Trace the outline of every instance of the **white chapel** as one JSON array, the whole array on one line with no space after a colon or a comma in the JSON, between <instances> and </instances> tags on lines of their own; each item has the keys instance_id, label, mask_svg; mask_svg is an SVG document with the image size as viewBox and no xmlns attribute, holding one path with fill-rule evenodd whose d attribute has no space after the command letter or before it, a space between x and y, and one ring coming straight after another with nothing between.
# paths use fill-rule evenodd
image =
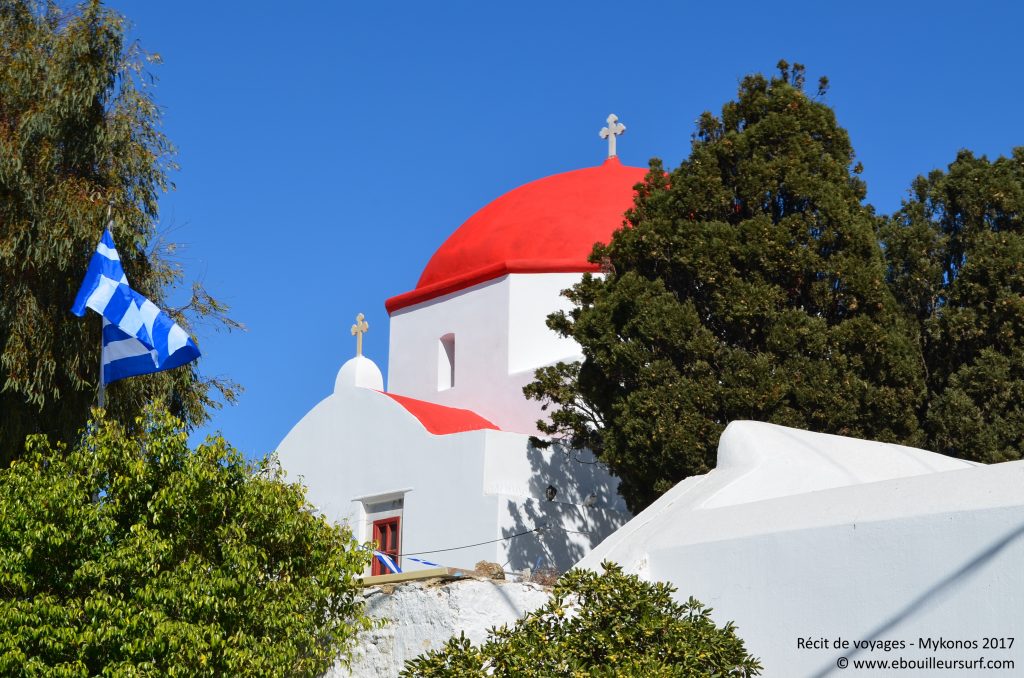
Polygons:
<instances>
[{"instance_id":1,"label":"white chapel","mask_svg":"<svg viewBox=\"0 0 1024 678\"><path fill-rule=\"evenodd\" d=\"M615 156L614 137L625 128L608 116L609 157L601 165L549 176L510 191L473 214L428 260L416 288L385 300L391 327L387 386L379 368L361 354L361 337L369 325L361 315L356 318L357 355L341 367L332 392L295 425L277 450L284 470L307 485L309 499L330 519L349 522L359 540L376 542L405 571L440 565L469 568L482 559L511 570L591 568L611 559L644 579L672 582L683 601L691 594L714 608L716 623L736 622L749 650L764 661L765 676L825 676L867 660L913 669L954 669L959 677L1023 667L1024 601L1024 460L986 466L904 446L801 431L759 422L731 421L720 439L716 469L684 480L633 518L617 493L618 481L585 451L534 448L528 441L544 412L521 392L538 367L581 358L579 346L547 329L545 318L568 303L559 293L596 268L586 260L595 242L606 242L620 225L646 170L622 165ZM408 624L400 628L416 634L429 625ZM407 657L394 641L396 667ZM376 561L372 574L383 574L384 562ZM407 646L422 652L421 639Z\"/></svg>"},{"instance_id":2,"label":"white chapel","mask_svg":"<svg viewBox=\"0 0 1024 678\"><path fill-rule=\"evenodd\" d=\"M369 325L361 313L351 331L357 336L357 355L339 369L332 392L298 422L277 448L284 470L307 486L309 500L331 520L347 521L360 541L374 541L406 571L440 565L467 568L484 559L517 571L547 567L565 571L630 518L613 477L584 450L536 449L528 442L544 412L521 391L540 366L581 359L580 346L547 328L546 316L568 304L560 293L596 267L587 260L595 242L607 242L633 201L634 186L644 178L645 168L623 166L615 155L615 136L626 128L611 115L601 136L609 140L609 156L601 165L544 177L508 192L476 212L452 234L428 260L415 288L385 301L391 327L386 388L381 370L361 353L361 337ZM373 574L384 574L384 564L375 560Z\"/></svg>"}]
</instances>

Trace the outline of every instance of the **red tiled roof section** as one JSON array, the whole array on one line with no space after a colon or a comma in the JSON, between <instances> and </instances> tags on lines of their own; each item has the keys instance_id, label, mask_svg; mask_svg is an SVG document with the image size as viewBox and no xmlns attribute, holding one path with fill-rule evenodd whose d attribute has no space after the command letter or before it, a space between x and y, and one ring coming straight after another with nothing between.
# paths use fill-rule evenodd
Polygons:
<instances>
[{"instance_id":1,"label":"red tiled roof section","mask_svg":"<svg viewBox=\"0 0 1024 678\"><path fill-rule=\"evenodd\" d=\"M494 430L500 430L496 425L470 410L449 407L417 399L390 393L382 393L400 405L416 418L429 433L436 435L444 435L468 431L489 429Z\"/></svg>"}]
</instances>

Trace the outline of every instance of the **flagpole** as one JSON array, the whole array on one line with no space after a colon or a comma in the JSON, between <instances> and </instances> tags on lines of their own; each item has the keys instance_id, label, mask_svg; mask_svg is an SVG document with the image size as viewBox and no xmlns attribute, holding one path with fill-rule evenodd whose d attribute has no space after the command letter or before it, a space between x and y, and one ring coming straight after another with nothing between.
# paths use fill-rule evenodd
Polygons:
<instances>
[{"instance_id":1,"label":"flagpole","mask_svg":"<svg viewBox=\"0 0 1024 678\"><path fill-rule=\"evenodd\" d=\"M99 372L98 401L98 407L103 410L105 403L105 390L104 375L103 352L103 340L102 335L104 323L101 320L101 334L100 349Z\"/></svg>"},{"instance_id":2,"label":"flagpole","mask_svg":"<svg viewBox=\"0 0 1024 678\"><path fill-rule=\"evenodd\" d=\"M100 353L99 366L98 399L98 408L103 409L105 405L104 361L103 358L103 330L106 323L106 319L102 317L101 322ZM112 225L112 204L108 202L105 228L109 229Z\"/></svg>"}]
</instances>

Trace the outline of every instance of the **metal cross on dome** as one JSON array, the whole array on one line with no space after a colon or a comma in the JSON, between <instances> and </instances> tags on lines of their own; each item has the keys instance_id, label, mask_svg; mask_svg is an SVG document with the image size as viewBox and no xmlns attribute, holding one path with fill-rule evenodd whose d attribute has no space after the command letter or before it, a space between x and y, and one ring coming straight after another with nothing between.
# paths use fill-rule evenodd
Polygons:
<instances>
[{"instance_id":1,"label":"metal cross on dome","mask_svg":"<svg viewBox=\"0 0 1024 678\"><path fill-rule=\"evenodd\" d=\"M369 330L369 326L365 319L364 314L360 313L356 317L356 323L351 328L351 334L357 337L357 357L362 355L362 346L363 334Z\"/></svg>"},{"instance_id":2,"label":"metal cross on dome","mask_svg":"<svg viewBox=\"0 0 1024 678\"><path fill-rule=\"evenodd\" d=\"M607 117L607 127L603 128L599 134L602 139L608 139L608 158L616 157L616 136L623 134L626 130L626 126L618 122L618 117L613 113Z\"/></svg>"}]
</instances>

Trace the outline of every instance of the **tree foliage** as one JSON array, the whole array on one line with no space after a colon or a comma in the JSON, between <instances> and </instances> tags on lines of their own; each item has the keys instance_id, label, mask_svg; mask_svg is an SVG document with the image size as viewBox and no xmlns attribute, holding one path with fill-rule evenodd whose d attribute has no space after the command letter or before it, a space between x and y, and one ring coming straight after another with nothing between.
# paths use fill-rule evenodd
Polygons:
<instances>
[{"instance_id":1,"label":"tree foliage","mask_svg":"<svg viewBox=\"0 0 1024 678\"><path fill-rule=\"evenodd\" d=\"M444 676L466 678L490 676L528 678L601 676L652 677L758 676L761 664L747 653L731 622L718 628L710 617L711 610L692 598L681 604L672 599L675 589L666 583L650 583L624 573L619 565L605 561L603 574L574 569L559 579L548 602L510 627L492 628L485 643L476 647L463 635L450 639L444 647L408 661L402 676L427 678Z\"/></svg>"},{"instance_id":2,"label":"tree foliage","mask_svg":"<svg viewBox=\"0 0 1024 678\"><path fill-rule=\"evenodd\" d=\"M300 485L287 484L271 463L249 464L219 436L191 451L180 421L157 409L147 409L130 436L121 425L103 418L95 419L73 451L35 435L28 440L28 453L0 474L0 675L270 676L317 675L331 666L339 653L351 647L356 631L368 627L355 579L368 562L367 551L358 549L348 531L312 514Z\"/></svg>"},{"instance_id":3,"label":"tree foliage","mask_svg":"<svg viewBox=\"0 0 1024 678\"><path fill-rule=\"evenodd\" d=\"M866 192L847 132L838 125L833 110L819 99L827 85L823 79L816 98L804 93L804 68L780 62L779 76L750 75L742 79L736 100L726 103L718 116L706 113L701 116L688 159L668 175L655 159L623 227L607 246L597 245L590 260L603 265L604 276L588 276L566 293L574 308L549 318L550 327L581 344L585 361L542 368L525 393L552 408L550 421L538 423L542 431L576 446L590 447L622 480L620 491L635 512L682 479L714 467L718 437L730 420L752 419L844 435L915 444L923 441L916 413L924 394L917 341L887 286L874 212L863 203Z\"/></svg>"},{"instance_id":4,"label":"tree foliage","mask_svg":"<svg viewBox=\"0 0 1024 678\"><path fill-rule=\"evenodd\" d=\"M988 463L1020 459L1024 450L1024 146L993 162L963 150L945 172L937 170L914 181L910 197L882 230L891 283L909 316L919 323L928 387L928 405L922 414L930 450Z\"/></svg>"},{"instance_id":5,"label":"tree foliage","mask_svg":"<svg viewBox=\"0 0 1024 678\"><path fill-rule=\"evenodd\" d=\"M93 314L81 320L68 313L109 213L123 263L132 286L169 312L187 328L186 309L196 317L223 318L224 307L197 286L185 309L167 308L165 291L181 279L181 271L167 255L174 248L161 240L156 232L158 195L168 189L174 149L159 127L160 113L152 97L145 67L156 58L124 42L124 19L93 0L68 13L55 4L32 0L0 0L0 412L0 466L9 462L29 433L41 432L69 441L88 417L98 378L100 318ZM111 385L111 416L130 423L146 403L161 396L188 425L202 422L214 401L211 387L232 401L233 384L202 379L193 363L190 367Z\"/></svg>"}]
</instances>

